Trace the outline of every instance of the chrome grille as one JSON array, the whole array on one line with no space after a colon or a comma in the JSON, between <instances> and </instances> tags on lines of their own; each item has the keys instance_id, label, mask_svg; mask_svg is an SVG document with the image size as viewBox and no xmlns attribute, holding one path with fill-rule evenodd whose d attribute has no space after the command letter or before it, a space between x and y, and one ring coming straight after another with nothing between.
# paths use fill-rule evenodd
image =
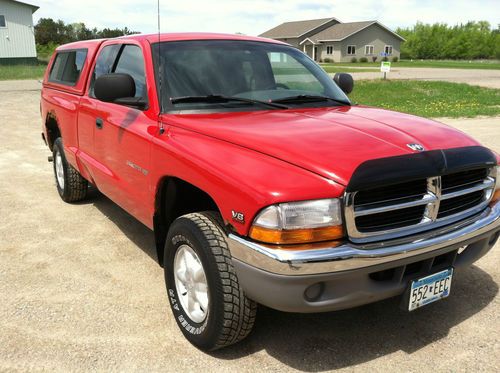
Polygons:
<instances>
[{"instance_id":1,"label":"chrome grille","mask_svg":"<svg viewBox=\"0 0 500 373\"><path fill-rule=\"evenodd\" d=\"M417 233L449 224L469 217L483 210L487 205L492 196L495 185L495 175L494 168L481 168L420 179L347 193L345 197L345 215L347 230L350 238L355 242L369 242L400 237Z\"/></svg>"}]
</instances>

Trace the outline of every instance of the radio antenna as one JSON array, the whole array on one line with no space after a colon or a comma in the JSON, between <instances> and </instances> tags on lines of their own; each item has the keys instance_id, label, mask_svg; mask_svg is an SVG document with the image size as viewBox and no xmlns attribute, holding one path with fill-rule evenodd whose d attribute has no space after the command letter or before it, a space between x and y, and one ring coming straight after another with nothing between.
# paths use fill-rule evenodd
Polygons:
<instances>
[{"instance_id":1,"label":"radio antenna","mask_svg":"<svg viewBox=\"0 0 500 373\"><path fill-rule=\"evenodd\" d=\"M161 54L161 36L160 25L161 27L160 18L160 0L157 0L157 16L158 38L158 81L159 79L158 85L159 93L158 91L159 103L159 112L158 116L159 130L160 135L164 133L163 123L161 119L161 115L163 111L163 102L162 95L163 97L162 90L163 92L162 86L162 82L163 70Z\"/></svg>"}]
</instances>

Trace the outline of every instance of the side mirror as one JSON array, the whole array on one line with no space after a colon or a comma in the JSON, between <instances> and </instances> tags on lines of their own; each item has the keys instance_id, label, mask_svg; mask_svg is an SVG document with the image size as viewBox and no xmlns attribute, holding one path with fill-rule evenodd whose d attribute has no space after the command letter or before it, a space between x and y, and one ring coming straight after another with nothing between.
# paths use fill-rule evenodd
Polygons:
<instances>
[{"instance_id":1,"label":"side mirror","mask_svg":"<svg viewBox=\"0 0 500 373\"><path fill-rule=\"evenodd\" d=\"M147 101L142 98L135 98L136 89L134 80L129 74L117 73L111 73L109 74L104 74L97 78L94 85L94 94L97 99L101 101L114 103L128 106L132 106L143 110L147 105Z\"/></svg>"},{"instance_id":2,"label":"side mirror","mask_svg":"<svg viewBox=\"0 0 500 373\"><path fill-rule=\"evenodd\" d=\"M354 87L354 81L351 75L346 73L336 73L333 79L338 86L340 87L343 92L347 94L351 93Z\"/></svg>"}]
</instances>

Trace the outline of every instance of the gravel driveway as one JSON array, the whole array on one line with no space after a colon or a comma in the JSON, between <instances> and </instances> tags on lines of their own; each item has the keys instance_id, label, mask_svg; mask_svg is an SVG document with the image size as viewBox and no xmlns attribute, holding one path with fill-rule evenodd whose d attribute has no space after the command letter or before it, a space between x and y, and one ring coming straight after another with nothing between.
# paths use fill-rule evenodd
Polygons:
<instances>
[{"instance_id":1,"label":"gravel driveway","mask_svg":"<svg viewBox=\"0 0 500 373\"><path fill-rule=\"evenodd\" d=\"M456 273L450 298L410 314L399 310L399 298L345 311L313 315L289 314L260 308L255 330L247 340L231 348L211 354L205 354L192 347L181 335L169 310L161 268L156 263L152 233L105 197L95 192L87 202L72 205L63 203L56 192L47 150L40 137L39 94L35 85L2 83L0 91L0 370L113 371L129 370L144 371L269 371L300 370L313 372L337 369L381 371L500 371L500 319L498 294L500 279L500 245L469 269ZM500 152L500 118L449 120L453 125L475 136Z\"/></svg>"},{"instance_id":2,"label":"gravel driveway","mask_svg":"<svg viewBox=\"0 0 500 373\"><path fill-rule=\"evenodd\" d=\"M459 69L437 68L415 68L393 67L387 77L393 80L401 79L404 80L432 80L445 81L475 85L491 88L495 88L500 89L500 70L476 69ZM350 70L355 80L369 79L369 80L382 78L382 73L377 70L373 72L354 72L354 70Z\"/></svg>"}]
</instances>

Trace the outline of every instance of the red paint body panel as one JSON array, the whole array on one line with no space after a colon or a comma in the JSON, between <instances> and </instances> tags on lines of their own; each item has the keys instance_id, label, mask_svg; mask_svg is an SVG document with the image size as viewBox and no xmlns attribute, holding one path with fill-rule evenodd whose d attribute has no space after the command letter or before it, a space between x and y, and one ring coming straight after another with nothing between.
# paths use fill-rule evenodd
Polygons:
<instances>
[{"instance_id":1,"label":"red paint body panel","mask_svg":"<svg viewBox=\"0 0 500 373\"><path fill-rule=\"evenodd\" d=\"M288 44L272 39L243 35L233 34L211 33L166 33L159 36L156 34L147 34L128 36L118 39L131 39L149 42L151 44L158 42L160 40L161 42L168 41L202 40L242 40L249 41L268 42L270 43L287 45Z\"/></svg>"},{"instance_id":2,"label":"red paint body panel","mask_svg":"<svg viewBox=\"0 0 500 373\"><path fill-rule=\"evenodd\" d=\"M342 108L322 108L276 111L278 110L241 113L229 113L198 115L185 115L167 120L172 124L195 131L260 152L311 171L344 185L347 184L354 170L365 160L413 153L405 144L417 142L422 144L427 150L475 145L479 144L466 135L452 128L436 122L413 116L380 109L356 107L344 107Z\"/></svg>"},{"instance_id":3,"label":"red paint body panel","mask_svg":"<svg viewBox=\"0 0 500 373\"><path fill-rule=\"evenodd\" d=\"M156 191L164 177L177 177L202 189L214 199L225 221L232 224L240 234L246 234L255 215L260 209L278 202L336 197L340 197L353 172L359 164L367 160L410 153L407 143L418 142L428 150L476 145L476 141L456 130L431 120L385 110L360 106L222 113L212 114L168 114L158 117L159 108L150 45L158 41L158 35L138 35L103 41L82 42L64 46L58 49L89 48L81 79L75 87L55 85L44 80L41 105L44 128L49 112L56 118L61 132L69 162L105 194L149 227L153 227ZM144 111L98 101L88 96L90 74L100 49L113 42L140 45L144 55L149 108ZM236 35L208 34L161 34L161 41L217 39L248 40L277 43L277 41ZM231 210L242 212L246 219L243 224L231 221ZM103 129L95 129L96 118L103 118ZM165 132L161 135L158 127L161 119Z\"/></svg>"},{"instance_id":4,"label":"red paint body panel","mask_svg":"<svg viewBox=\"0 0 500 373\"><path fill-rule=\"evenodd\" d=\"M246 234L252 219L261 208L278 202L336 197L342 194L344 188L328 179L291 165L288 163L251 150L192 131L173 126L168 126L165 134L154 138L152 149L151 181L154 186L165 176L174 176L184 180L207 192L216 202L225 220L234 224L239 233ZM244 224L236 223L231 220L231 209L244 213L247 218Z\"/></svg>"},{"instance_id":5,"label":"red paint body panel","mask_svg":"<svg viewBox=\"0 0 500 373\"><path fill-rule=\"evenodd\" d=\"M103 40L93 40L89 41L68 44L58 47L55 51L78 49L87 49L87 53L86 60L82 69L79 80L75 86L62 85L48 81L48 76L55 58L56 52L52 57L46 69L42 86L41 101L41 115L43 123L43 132L46 139L49 138L45 124L49 116L53 116L57 122L62 136L66 155L70 164L78 168L76 156L76 152L79 147L78 140L78 133L77 118L80 107L80 97L84 94L90 69L98 49Z\"/></svg>"},{"instance_id":6,"label":"red paint body panel","mask_svg":"<svg viewBox=\"0 0 500 373\"><path fill-rule=\"evenodd\" d=\"M128 107L100 101L87 95L81 98L81 108L78 119L79 142L80 146L78 156L84 170L82 173L98 187L100 191L133 215L147 226L152 227L152 217L151 210L145 202L148 198L150 191L149 173L151 133L158 130L157 111L157 105L151 105L147 110L143 111ZM100 50L110 44L133 44L139 46L146 56L150 51L149 45L144 45L135 40L109 40L100 44ZM146 69L146 75L147 89L149 102L153 102L156 94L153 71ZM96 128L96 118L102 119L103 125L101 129ZM87 79L86 93L89 91L90 79ZM131 166L141 167L144 171L139 171ZM89 70L94 70L95 58Z\"/></svg>"}]
</instances>

